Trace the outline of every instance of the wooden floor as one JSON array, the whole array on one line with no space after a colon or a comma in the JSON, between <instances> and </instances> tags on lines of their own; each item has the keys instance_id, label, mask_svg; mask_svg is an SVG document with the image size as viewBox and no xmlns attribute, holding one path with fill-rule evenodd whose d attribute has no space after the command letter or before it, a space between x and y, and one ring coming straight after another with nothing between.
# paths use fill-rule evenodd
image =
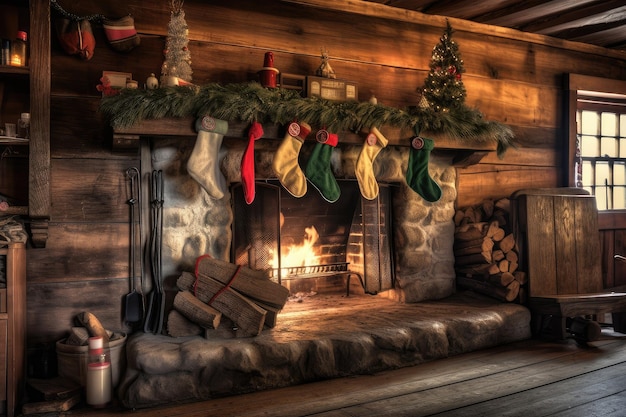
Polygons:
<instances>
[{"instance_id":1,"label":"wooden floor","mask_svg":"<svg viewBox=\"0 0 626 417\"><path fill-rule=\"evenodd\" d=\"M603 330L602 339L586 347L580 347L572 340L554 343L531 340L465 354L412 367L371 375L338 379L190 404L141 410L104 410L76 409L62 415L84 415L90 417L104 417L113 415L187 417L214 416L333 416L464 416L522 416L526 417L555 416L563 417L626 416L626 335L612 332L610 328Z\"/></svg>"}]
</instances>

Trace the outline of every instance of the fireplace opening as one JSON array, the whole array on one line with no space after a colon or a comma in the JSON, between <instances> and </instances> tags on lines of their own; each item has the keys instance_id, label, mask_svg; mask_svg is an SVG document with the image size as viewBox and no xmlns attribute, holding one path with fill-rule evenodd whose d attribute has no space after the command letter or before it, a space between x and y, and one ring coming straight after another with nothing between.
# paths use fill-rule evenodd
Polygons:
<instances>
[{"instance_id":1,"label":"fireplace opening","mask_svg":"<svg viewBox=\"0 0 626 417\"><path fill-rule=\"evenodd\" d=\"M242 184L234 184L231 191L233 214L233 235L231 256L234 263L267 272L271 279L287 287L292 295L344 292L357 292L373 294L393 288L394 279L391 195L393 186L381 184L379 195L375 200L363 199L356 180L338 180L342 196L337 201L329 204L312 186L302 198L295 198L282 188L278 181L270 180L256 183L256 195L252 204L245 203Z\"/></svg>"}]
</instances>

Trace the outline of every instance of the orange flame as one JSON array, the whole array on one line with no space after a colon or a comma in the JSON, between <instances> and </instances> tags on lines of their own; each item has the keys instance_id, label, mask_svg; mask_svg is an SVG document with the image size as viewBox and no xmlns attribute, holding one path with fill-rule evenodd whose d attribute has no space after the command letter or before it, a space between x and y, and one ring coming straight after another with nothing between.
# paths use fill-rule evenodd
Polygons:
<instances>
[{"instance_id":1,"label":"orange flame","mask_svg":"<svg viewBox=\"0 0 626 417\"><path fill-rule=\"evenodd\" d=\"M284 249L280 264L282 268L298 267L316 265L319 263L319 256L318 252L314 246L319 238L319 235L314 226L305 228L305 235L302 243L298 245L291 245L282 249ZM278 268L278 253L272 253L273 257L270 267L274 268Z\"/></svg>"}]
</instances>

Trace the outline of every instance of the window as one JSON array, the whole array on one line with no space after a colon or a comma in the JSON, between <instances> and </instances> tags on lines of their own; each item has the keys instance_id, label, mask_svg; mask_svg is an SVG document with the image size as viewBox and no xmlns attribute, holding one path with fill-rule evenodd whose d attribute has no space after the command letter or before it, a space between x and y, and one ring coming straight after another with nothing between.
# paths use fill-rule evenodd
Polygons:
<instances>
[{"instance_id":1,"label":"window","mask_svg":"<svg viewBox=\"0 0 626 417\"><path fill-rule=\"evenodd\" d=\"M596 197L598 209L603 211L618 210L626 210L626 92L619 89L625 87L623 81L605 80L592 77L570 75L570 116L575 122L570 121L570 150L571 160L573 164L569 180L570 184L587 190ZM579 88L584 85L587 89ZM576 88L571 87L573 82Z\"/></svg>"},{"instance_id":2,"label":"window","mask_svg":"<svg viewBox=\"0 0 626 417\"><path fill-rule=\"evenodd\" d=\"M591 106L579 97L576 121L578 126L576 135L578 160L576 162L576 186L584 188L596 196L598 210L626 209L626 106L620 109L607 106Z\"/></svg>"}]
</instances>

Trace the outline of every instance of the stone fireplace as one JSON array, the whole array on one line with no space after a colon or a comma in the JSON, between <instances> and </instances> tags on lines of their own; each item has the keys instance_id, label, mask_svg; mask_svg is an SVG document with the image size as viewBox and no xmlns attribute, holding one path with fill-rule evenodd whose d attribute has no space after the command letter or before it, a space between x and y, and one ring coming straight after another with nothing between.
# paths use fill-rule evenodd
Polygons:
<instances>
[{"instance_id":1,"label":"stone fireplace","mask_svg":"<svg viewBox=\"0 0 626 417\"><path fill-rule=\"evenodd\" d=\"M129 338L126 351L128 367L118 389L118 398L127 408L143 408L171 402L195 401L345 376L365 374L403 367L530 337L530 314L526 308L517 304L500 302L468 292L456 292L453 255L455 174L449 155L433 153L429 162L430 176L442 187L442 198L436 203L426 202L404 182L409 148L389 145L378 155L374 166L381 189L379 202L363 202L354 183L354 168L361 146L339 144L333 153L332 171L342 186L347 202L320 205L290 231L287 222L297 218L289 210L303 210L302 204L313 205L307 197L282 201L273 197L280 188L274 180L270 162L281 140L263 139L256 142L255 155L257 186L255 202L247 210L274 231L266 240L240 239L239 228L252 225L250 236L257 236L258 224L248 222L236 203L239 190L241 157L247 142L242 139L226 137L221 148L222 169L230 186L229 194L219 200L210 199L204 190L187 174L186 163L194 143L190 138L152 139L149 147L142 145L142 161L152 160L152 169L162 169L165 180L163 267L167 290L176 291L175 281L182 271L193 271L195 258L204 254L265 269L264 252L279 240L301 240L303 234L300 230L313 222L320 235L321 263L334 264L343 259L364 280L352 279L351 296L344 294L345 273L338 285L339 293L322 293L318 284L304 291L319 292L314 296L289 300L279 314L275 327L265 329L256 337L240 337L235 332L183 337L138 332ZM305 160L313 145L312 141L304 145L300 155ZM309 186L310 197L315 202L317 190ZM283 213L283 237L277 237ZM284 282L295 283L288 275Z\"/></svg>"},{"instance_id":2,"label":"stone fireplace","mask_svg":"<svg viewBox=\"0 0 626 417\"><path fill-rule=\"evenodd\" d=\"M321 251L332 252L331 243L345 239L343 252L328 254L322 263L349 262L349 269L361 277L366 293L381 293L400 302L414 302L444 298L454 292L453 222L455 191L455 170L451 165L449 156L430 155L429 170L432 177L442 188L442 197L437 203L429 203L408 187L404 179L410 149L391 145L380 152L374 165L381 190L377 201L362 199L356 185L354 170L361 146L340 144L334 151L331 163L333 173L342 187L343 199L335 203L324 202L314 187L309 184L307 194L302 199L282 198L281 206L292 212L303 205L319 207L318 213L306 213L315 217L316 228L322 230ZM194 143L192 139L153 139L151 143L152 168L162 170L165 178L165 190L163 246L164 276L171 284L183 270L192 271L195 259L203 254L259 269L268 269L267 260L263 259L268 248L257 248L263 240L242 242L237 233L252 218L258 218L260 210L271 213L261 220L278 234L279 197L273 197L273 203L267 203L268 195L287 194L276 180L271 167L272 158L281 141L274 139L262 139L255 144L255 167L257 183L257 197L250 207L237 203L241 159L246 142L242 139L225 137L221 149L222 170L230 187L230 194L219 200L211 199L186 172L186 163ZM355 241L355 217L363 219L379 211L382 206L389 214L382 216L382 223L362 231L361 241ZM282 239L291 241L304 234L306 222L293 226L289 224L300 216L296 213L288 215L284 228L292 230ZM315 140L307 139L299 156L305 161L313 146ZM264 238L276 246L277 235ZM342 212L342 224L332 224L341 218L334 211ZM349 252L350 245L361 249ZM245 216L246 212L253 212L255 216Z\"/></svg>"}]
</instances>

